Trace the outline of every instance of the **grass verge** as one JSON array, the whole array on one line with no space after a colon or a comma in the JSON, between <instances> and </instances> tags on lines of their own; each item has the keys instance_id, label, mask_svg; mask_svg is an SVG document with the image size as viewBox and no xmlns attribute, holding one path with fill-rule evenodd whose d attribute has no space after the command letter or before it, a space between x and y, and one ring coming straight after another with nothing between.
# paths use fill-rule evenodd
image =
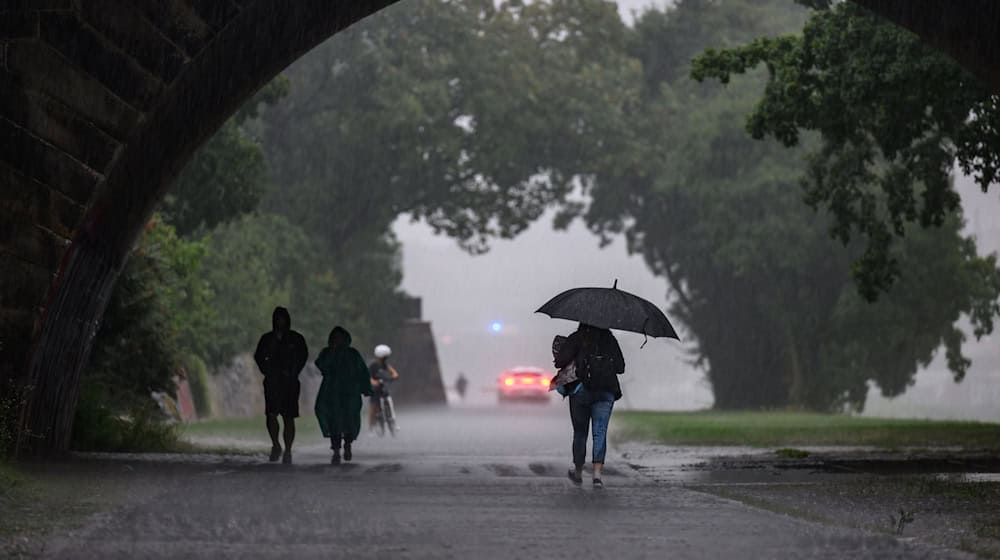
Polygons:
<instances>
[{"instance_id":1,"label":"grass verge","mask_svg":"<svg viewBox=\"0 0 1000 560\"><path fill-rule=\"evenodd\" d=\"M883 448L956 446L971 449L1000 450L1000 424L994 423L908 419L892 419L792 412L648 412L626 411L616 415L619 437L632 440L677 445L726 445L760 447L787 447L799 445L828 446L870 446Z\"/></svg>"}]
</instances>

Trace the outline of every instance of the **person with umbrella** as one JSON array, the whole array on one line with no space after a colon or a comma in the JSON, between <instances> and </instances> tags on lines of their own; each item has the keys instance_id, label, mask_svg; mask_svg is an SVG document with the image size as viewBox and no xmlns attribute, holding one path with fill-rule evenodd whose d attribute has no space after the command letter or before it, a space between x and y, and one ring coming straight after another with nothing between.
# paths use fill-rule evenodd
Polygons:
<instances>
[{"instance_id":1,"label":"person with umbrella","mask_svg":"<svg viewBox=\"0 0 1000 560\"><path fill-rule=\"evenodd\" d=\"M625 362L619 345L610 328L640 333L646 336L678 338L676 332L661 310L649 301L618 289L616 280L612 288L577 288L562 292L537 310L551 317L579 321L579 328L567 338L557 337L553 345L554 366L561 371L553 380L552 387L570 398L569 406L573 433L572 449L574 468L569 470L568 476L576 484L582 484L582 469L585 459L588 430L592 431L593 440L592 453L594 488L603 488L602 474L607 446L607 430L614 404L623 394L617 377L625 372Z\"/></svg>"},{"instance_id":2,"label":"person with umbrella","mask_svg":"<svg viewBox=\"0 0 1000 560\"><path fill-rule=\"evenodd\" d=\"M607 446L607 431L614 404L622 395L620 384L617 377L625 372L625 362L619 344L610 330L581 323L576 331L567 338L554 357L554 366L560 370L574 363L579 376L567 390L573 434L572 452L574 468L569 471L569 478L576 484L582 484L582 473L587 447L588 431L592 431L593 443L592 448L593 484L596 489L604 486L601 477Z\"/></svg>"}]
</instances>

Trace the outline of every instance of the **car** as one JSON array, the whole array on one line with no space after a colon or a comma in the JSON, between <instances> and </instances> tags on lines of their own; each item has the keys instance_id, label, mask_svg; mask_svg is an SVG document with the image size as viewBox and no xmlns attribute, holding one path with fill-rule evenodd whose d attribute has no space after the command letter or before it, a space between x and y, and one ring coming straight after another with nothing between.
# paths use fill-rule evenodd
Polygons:
<instances>
[{"instance_id":1,"label":"car","mask_svg":"<svg viewBox=\"0 0 1000 560\"><path fill-rule=\"evenodd\" d=\"M498 397L500 402L519 401L535 401L546 402L550 400L549 382L552 374L543 369L535 367L522 367L514 367L504 372L498 379Z\"/></svg>"}]
</instances>

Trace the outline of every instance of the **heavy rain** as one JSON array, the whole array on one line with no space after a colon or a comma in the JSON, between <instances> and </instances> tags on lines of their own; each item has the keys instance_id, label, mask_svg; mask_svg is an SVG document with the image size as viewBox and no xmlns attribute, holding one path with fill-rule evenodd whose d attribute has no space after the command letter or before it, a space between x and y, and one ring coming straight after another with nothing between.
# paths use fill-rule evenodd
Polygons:
<instances>
[{"instance_id":1,"label":"heavy rain","mask_svg":"<svg viewBox=\"0 0 1000 560\"><path fill-rule=\"evenodd\" d=\"M1000 357L994 323L1000 316L1000 10L990 2L881 2L873 0L373 0L31 1L0 4L0 556L15 558L566 558L610 554L624 558L990 558L1000 555Z\"/></svg>"}]
</instances>

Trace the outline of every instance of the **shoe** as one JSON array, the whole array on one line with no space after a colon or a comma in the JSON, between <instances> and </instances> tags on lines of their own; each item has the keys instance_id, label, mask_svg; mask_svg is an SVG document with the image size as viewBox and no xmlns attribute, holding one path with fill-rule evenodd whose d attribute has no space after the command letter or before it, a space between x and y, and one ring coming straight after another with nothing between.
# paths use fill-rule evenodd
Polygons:
<instances>
[{"instance_id":1,"label":"shoe","mask_svg":"<svg viewBox=\"0 0 1000 560\"><path fill-rule=\"evenodd\" d=\"M352 460L352 451L351 444L347 443L346 443L344 447L344 451L343 456L344 460L348 462Z\"/></svg>"},{"instance_id":2,"label":"shoe","mask_svg":"<svg viewBox=\"0 0 1000 560\"><path fill-rule=\"evenodd\" d=\"M603 486L603 481L599 478L594 478L593 481L593 487L596 489L603 489L604 485Z\"/></svg>"},{"instance_id":3,"label":"shoe","mask_svg":"<svg viewBox=\"0 0 1000 560\"><path fill-rule=\"evenodd\" d=\"M282 454L282 448L276 445L272 447L272 449L269 458L269 462L274 462L278 461Z\"/></svg>"},{"instance_id":4,"label":"shoe","mask_svg":"<svg viewBox=\"0 0 1000 560\"><path fill-rule=\"evenodd\" d=\"M331 459L331 464L334 465L339 465L341 462L341 460L339 452L335 451Z\"/></svg>"},{"instance_id":5,"label":"shoe","mask_svg":"<svg viewBox=\"0 0 1000 560\"><path fill-rule=\"evenodd\" d=\"M282 459L282 463L286 465L288 465L292 464L292 456L291 451L286 449L283 455Z\"/></svg>"},{"instance_id":6,"label":"shoe","mask_svg":"<svg viewBox=\"0 0 1000 560\"><path fill-rule=\"evenodd\" d=\"M578 485L582 484L582 476L578 475L575 469L568 469L568 475L569 479L575 484Z\"/></svg>"}]
</instances>

